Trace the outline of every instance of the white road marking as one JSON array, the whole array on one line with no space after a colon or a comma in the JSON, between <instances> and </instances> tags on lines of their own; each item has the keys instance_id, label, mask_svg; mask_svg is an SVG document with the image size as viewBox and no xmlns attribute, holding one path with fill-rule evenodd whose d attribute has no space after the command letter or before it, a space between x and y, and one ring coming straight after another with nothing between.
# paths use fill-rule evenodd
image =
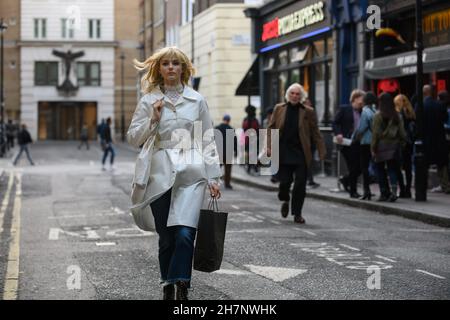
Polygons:
<instances>
[{"instance_id":1,"label":"white road marking","mask_svg":"<svg viewBox=\"0 0 450 320\"><path fill-rule=\"evenodd\" d=\"M313 236L316 236L317 234L313 232L309 231L296 227L293 228L296 230L298 230Z\"/></svg>"},{"instance_id":2,"label":"white road marking","mask_svg":"<svg viewBox=\"0 0 450 320\"><path fill-rule=\"evenodd\" d=\"M397 261L380 255L375 255L375 257L391 262L396 263Z\"/></svg>"},{"instance_id":3,"label":"white road marking","mask_svg":"<svg viewBox=\"0 0 450 320\"><path fill-rule=\"evenodd\" d=\"M238 207L240 206L233 205L231 205L231 207L237 210L241 209Z\"/></svg>"},{"instance_id":4,"label":"white road marking","mask_svg":"<svg viewBox=\"0 0 450 320\"><path fill-rule=\"evenodd\" d=\"M349 249L355 251L360 251L360 249L344 244L338 244L341 246Z\"/></svg>"},{"instance_id":5,"label":"white road marking","mask_svg":"<svg viewBox=\"0 0 450 320\"><path fill-rule=\"evenodd\" d=\"M381 269L389 269L393 267L393 266L377 260L367 256L363 256L361 253L347 252L337 246L330 245L325 242L304 242L302 243L291 243L289 244L295 247L298 247L301 251L308 252L317 256L344 267L353 270L367 270L368 267L375 266L379 267ZM346 248L350 246L345 245Z\"/></svg>"},{"instance_id":6,"label":"white road marking","mask_svg":"<svg viewBox=\"0 0 450 320\"><path fill-rule=\"evenodd\" d=\"M258 214L255 214L254 216L260 219L266 220L264 219L267 218L263 216Z\"/></svg>"},{"instance_id":7,"label":"white road marking","mask_svg":"<svg viewBox=\"0 0 450 320\"><path fill-rule=\"evenodd\" d=\"M430 273L426 271L418 269L415 270L418 272L419 272L435 277L441 279L445 279L447 278L431 273Z\"/></svg>"},{"instance_id":8,"label":"white road marking","mask_svg":"<svg viewBox=\"0 0 450 320\"><path fill-rule=\"evenodd\" d=\"M247 271L237 270L225 269L221 269L216 271L213 273L219 274L236 275L247 275L251 274L251 273Z\"/></svg>"},{"instance_id":9,"label":"white road marking","mask_svg":"<svg viewBox=\"0 0 450 320\"><path fill-rule=\"evenodd\" d=\"M251 272L272 280L276 282L280 282L307 272L307 269L298 269L288 268L274 267L270 267L251 265L243 265L248 268L249 268Z\"/></svg>"},{"instance_id":10,"label":"white road marking","mask_svg":"<svg viewBox=\"0 0 450 320\"><path fill-rule=\"evenodd\" d=\"M117 244L114 242L96 242L96 246L113 246Z\"/></svg>"},{"instance_id":11,"label":"white road marking","mask_svg":"<svg viewBox=\"0 0 450 320\"><path fill-rule=\"evenodd\" d=\"M446 233L450 232L450 230L448 229L398 229L395 231L406 232L422 232L426 233L431 232L429 233L437 232L441 232Z\"/></svg>"},{"instance_id":12,"label":"white road marking","mask_svg":"<svg viewBox=\"0 0 450 320\"><path fill-rule=\"evenodd\" d=\"M281 225L281 222L274 220L270 220L270 222L277 225Z\"/></svg>"}]
</instances>

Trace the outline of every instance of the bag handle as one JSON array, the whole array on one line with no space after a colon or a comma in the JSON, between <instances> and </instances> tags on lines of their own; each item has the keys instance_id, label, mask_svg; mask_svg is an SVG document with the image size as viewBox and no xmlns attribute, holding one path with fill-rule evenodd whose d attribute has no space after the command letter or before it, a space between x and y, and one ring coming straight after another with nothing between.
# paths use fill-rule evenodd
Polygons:
<instances>
[{"instance_id":1,"label":"bag handle","mask_svg":"<svg viewBox=\"0 0 450 320\"><path fill-rule=\"evenodd\" d=\"M208 210L212 210L217 212L219 211L218 206L218 202L216 198L217 197L211 197L208 205Z\"/></svg>"}]
</instances>

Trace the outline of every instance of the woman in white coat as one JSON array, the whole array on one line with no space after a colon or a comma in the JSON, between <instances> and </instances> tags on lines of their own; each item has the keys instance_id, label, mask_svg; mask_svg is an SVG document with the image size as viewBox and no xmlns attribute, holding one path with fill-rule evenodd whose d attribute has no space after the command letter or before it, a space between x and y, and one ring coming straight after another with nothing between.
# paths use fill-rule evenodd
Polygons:
<instances>
[{"instance_id":1,"label":"woman in white coat","mask_svg":"<svg viewBox=\"0 0 450 320\"><path fill-rule=\"evenodd\" d=\"M197 92L188 86L188 82L194 71L193 67L187 56L176 47L168 47L160 50L143 62L134 61L136 68L144 73L142 80L142 89L145 94L141 99L134 113L127 135L128 141L136 147L144 145L141 155L149 150L149 155L138 157L133 187L142 189L145 196L136 208L150 208L154 218L155 229L159 236L159 260L164 300L187 300L191 277L195 235L205 191L207 184L212 197L220 198L219 184L221 173L217 151L214 139L213 125L205 99ZM149 159L143 164L138 164L141 159Z\"/></svg>"}]
</instances>

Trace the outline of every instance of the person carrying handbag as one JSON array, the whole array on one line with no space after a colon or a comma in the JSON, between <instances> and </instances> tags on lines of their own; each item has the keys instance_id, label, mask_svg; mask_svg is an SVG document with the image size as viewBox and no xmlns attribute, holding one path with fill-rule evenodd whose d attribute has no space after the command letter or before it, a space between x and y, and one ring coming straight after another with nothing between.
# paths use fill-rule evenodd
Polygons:
<instances>
[{"instance_id":1,"label":"person carrying handbag","mask_svg":"<svg viewBox=\"0 0 450 320\"><path fill-rule=\"evenodd\" d=\"M134 113L127 135L128 142L136 147L144 145L136 163L135 174L132 185L132 206L131 211L138 227L145 229L151 228L152 221L159 236L159 249L158 256L164 300L187 300L191 282L192 264L194 249L194 241L206 187L208 185L211 196L220 198L220 180L221 174L220 163L214 138L213 123L210 116L207 104L203 96L188 86L188 82L195 71L187 55L175 47L166 47L156 52L143 62L134 61L136 68L144 73L141 84L144 93Z\"/></svg>"},{"instance_id":2,"label":"person carrying handbag","mask_svg":"<svg viewBox=\"0 0 450 320\"><path fill-rule=\"evenodd\" d=\"M357 129L354 134L353 140L356 140L360 142L360 162L363 179L364 192L362 200L371 200L370 179L369 171L369 167L371 159L371 152L370 147L372 139L372 126L373 118L376 112L377 97L371 92L366 92L364 99L364 106L358 128Z\"/></svg>"},{"instance_id":3,"label":"person carrying handbag","mask_svg":"<svg viewBox=\"0 0 450 320\"><path fill-rule=\"evenodd\" d=\"M372 155L376 164L378 179L380 190L380 197L377 201L388 201L393 202L397 200L397 191L398 179L397 175L400 165L401 153L401 149L406 142L407 138L402 119L396 111L392 96L388 93L383 93L379 98L379 111L375 114L373 122L373 130L371 148ZM386 167L389 174L390 184L387 177Z\"/></svg>"}]
</instances>

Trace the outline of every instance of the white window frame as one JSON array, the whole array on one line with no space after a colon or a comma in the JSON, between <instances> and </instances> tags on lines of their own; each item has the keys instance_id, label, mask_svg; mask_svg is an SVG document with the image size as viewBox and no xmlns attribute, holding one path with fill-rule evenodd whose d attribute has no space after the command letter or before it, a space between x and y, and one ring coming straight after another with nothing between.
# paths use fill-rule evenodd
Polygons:
<instances>
[{"instance_id":1,"label":"white window frame","mask_svg":"<svg viewBox=\"0 0 450 320\"><path fill-rule=\"evenodd\" d=\"M34 38L37 39L43 39L47 38L47 19L45 18L34 18L33 20L34 34Z\"/></svg>"},{"instance_id":2,"label":"white window frame","mask_svg":"<svg viewBox=\"0 0 450 320\"><path fill-rule=\"evenodd\" d=\"M100 39L101 37L101 19L88 19L88 35L89 39Z\"/></svg>"}]
</instances>

